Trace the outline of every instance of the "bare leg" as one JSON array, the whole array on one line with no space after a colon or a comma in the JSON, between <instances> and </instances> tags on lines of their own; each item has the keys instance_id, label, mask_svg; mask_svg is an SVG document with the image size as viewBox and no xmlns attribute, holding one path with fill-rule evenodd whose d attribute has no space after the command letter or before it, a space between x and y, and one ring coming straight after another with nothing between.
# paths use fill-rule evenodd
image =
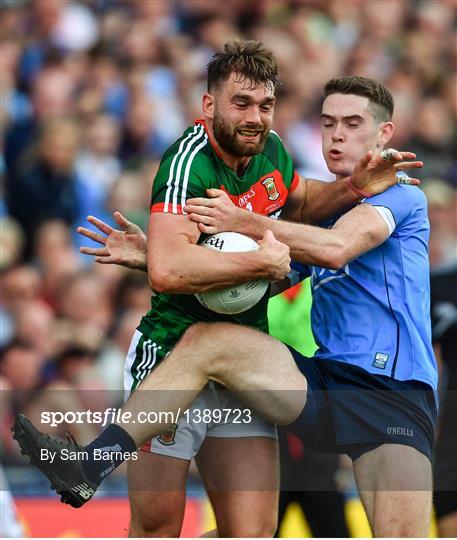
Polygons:
<instances>
[{"instance_id":1,"label":"bare leg","mask_svg":"<svg viewBox=\"0 0 457 540\"><path fill-rule=\"evenodd\" d=\"M432 473L431 464L427 457L414 448L408 446L392 444L385 444L364 454L354 462L354 472L359 490L373 533L375 537L428 537L431 516L432 496Z\"/></svg>"},{"instance_id":2,"label":"bare leg","mask_svg":"<svg viewBox=\"0 0 457 540\"><path fill-rule=\"evenodd\" d=\"M300 414L306 402L307 381L299 371L291 354L285 345L265 334L253 329L228 323L198 323L189 328L169 356L147 377L122 408L122 414L131 413L131 418L119 423L138 444L162 432L173 420L163 417L163 412L182 413L193 401L209 380L223 384L249 406L270 421L277 424L289 424ZM131 422L146 411L153 413L158 420L153 423Z\"/></svg>"},{"instance_id":3,"label":"bare leg","mask_svg":"<svg viewBox=\"0 0 457 540\"><path fill-rule=\"evenodd\" d=\"M138 461L128 461L128 477L129 497L131 512L131 519L129 531L129 537L179 537L181 531L184 515L186 496L186 483L189 461L172 457L140 451Z\"/></svg>"},{"instance_id":4,"label":"bare leg","mask_svg":"<svg viewBox=\"0 0 457 540\"><path fill-rule=\"evenodd\" d=\"M272 537L277 527L278 494L279 482L278 453L277 441L269 437L257 437L223 438L207 437L196 459L199 470L214 509L219 533L221 537Z\"/></svg>"}]
</instances>

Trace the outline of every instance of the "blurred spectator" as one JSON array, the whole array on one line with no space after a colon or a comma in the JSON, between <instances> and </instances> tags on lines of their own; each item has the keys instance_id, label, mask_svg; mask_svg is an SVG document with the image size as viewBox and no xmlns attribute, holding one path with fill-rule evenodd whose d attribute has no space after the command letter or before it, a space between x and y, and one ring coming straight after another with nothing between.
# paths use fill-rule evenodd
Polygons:
<instances>
[{"instance_id":1,"label":"blurred spectator","mask_svg":"<svg viewBox=\"0 0 457 540\"><path fill-rule=\"evenodd\" d=\"M19 224L13 219L7 216L2 216L0 219L0 228L1 232L0 241L0 271L10 267L19 262L24 245L25 240L23 231Z\"/></svg>"},{"instance_id":2,"label":"blurred spectator","mask_svg":"<svg viewBox=\"0 0 457 540\"><path fill-rule=\"evenodd\" d=\"M9 268L2 277L1 290L3 307L13 316L17 314L21 309L34 301L39 299L42 293L43 284L39 273L37 269L30 265L22 265Z\"/></svg>"},{"instance_id":3,"label":"blurred spectator","mask_svg":"<svg viewBox=\"0 0 457 540\"><path fill-rule=\"evenodd\" d=\"M151 292L146 273L134 271L129 271L120 279L118 286L117 296L115 300L115 305L121 314L127 311L138 311L144 314L150 309L150 296Z\"/></svg>"},{"instance_id":4,"label":"blurred spectator","mask_svg":"<svg viewBox=\"0 0 457 540\"><path fill-rule=\"evenodd\" d=\"M68 0L34 0L31 4L25 24L31 34L31 38L24 50L21 65L20 73L23 81L28 84L33 84L34 79L52 53L78 52L82 50L86 50L96 43L98 35L98 24L91 11L80 2L72 2Z\"/></svg>"},{"instance_id":5,"label":"blurred spectator","mask_svg":"<svg viewBox=\"0 0 457 540\"><path fill-rule=\"evenodd\" d=\"M98 187L79 178L75 166L75 162L79 141L79 127L73 120L62 118L49 120L44 126L38 142L37 150L31 149L28 159L24 159L14 174L14 182L10 184L8 192L8 208L11 214L22 226L26 236L26 257L31 255L34 236L38 227L46 220L54 218L63 220L68 226L75 226L87 214L86 209L97 210L103 215L103 198Z\"/></svg>"},{"instance_id":6,"label":"blurred spectator","mask_svg":"<svg viewBox=\"0 0 457 540\"><path fill-rule=\"evenodd\" d=\"M448 120L451 116L451 111L448 107L445 101L436 97L431 97L424 100L421 105L415 122L416 130L411 140L407 143L424 162L424 166L421 172L423 178L445 178L451 166L453 151L453 145L455 142L452 137L453 133L453 126Z\"/></svg>"},{"instance_id":7,"label":"blurred spectator","mask_svg":"<svg viewBox=\"0 0 457 540\"><path fill-rule=\"evenodd\" d=\"M120 127L118 121L112 116L98 114L90 122L85 133L84 149L79 156L76 163L76 168L80 177L87 179L87 182L92 182L99 185L107 193L114 183L121 170L121 163L117 156L117 153L120 140Z\"/></svg>"},{"instance_id":8,"label":"blurred spectator","mask_svg":"<svg viewBox=\"0 0 457 540\"><path fill-rule=\"evenodd\" d=\"M153 124L153 104L149 96L144 93L140 93L132 98L128 108L120 151L120 157L125 162L126 167L133 168L138 167L145 158L159 156L163 147L156 139Z\"/></svg>"},{"instance_id":9,"label":"blurred spectator","mask_svg":"<svg viewBox=\"0 0 457 540\"><path fill-rule=\"evenodd\" d=\"M442 180L435 180L431 179L423 185L423 189L427 197L429 217L431 226L429 245L430 259L431 266L435 268L453 263L457 258L457 190L447 183Z\"/></svg>"},{"instance_id":10,"label":"blurred spectator","mask_svg":"<svg viewBox=\"0 0 457 540\"><path fill-rule=\"evenodd\" d=\"M21 308L15 319L15 332L17 338L27 343L44 358L48 359L52 355L56 352L56 347L53 329L54 314L50 307L42 302L36 301L27 304Z\"/></svg>"},{"instance_id":11,"label":"blurred spectator","mask_svg":"<svg viewBox=\"0 0 457 540\"><path fill-rule=\"evenodd\" d=\"M44 295L48 303L53 306L55 305L55 298L56 292L62 280L81 269L82 263L78 253L73 245L71 231L63 220L46 220L37 228L34 239L33 253L35 257L34 262L40 270L43 277L44 285Z\"/></svg>"},{"instance_id":12,"label":"blurred spectator","mask_svg":"<svg viewBox=\"0 0 457 540\"><path fill-rule=\"evenodd\" d=\"M112 308L105 284L101 278L91 271L84 271L73 275L61 283L58 300L58 312L60 316L78 325L86 325L96 329L103 334L109 330L111 324L112 314Z\"/></svg>"},{"instance_id":13,"label":"blurred spectator","mask_svg":"<svg viewBox=\"0 0 457 540\"><path fill-rule=\"evenodd\" d=\"M14 340L0 351L0 367L1 375L5 377L12 390L18 392L23 392L32 390L38 387L41 381L40 376L41 371L45 362L45 358L28 343L24 341Z\"/></svg>"},{"instance_id":14,"label":"blurred spectator","mask_svg":"<svg viewBox=\"0 0 457 540\"><path fill-rule=\"evenodd\" d=\"M17 118L12 118L13 122L8 128L5 135L5 163L9 181L6 187L11 188L15 179L16 170L20 165L18 161L25 151L31 149L32 145L36 143L40 122L71 113L74 106L73 100L74 84L71 77L60 67L56 66L44 69L37 76L32 87L30 96L31 106L31 115L21 115ZM12 70L17 67L13 65Z\"/></svg>"},{"instance_id":15,"label":"blurred spectator","mask_svg":"<svg viewBox=\"0 0 457 540\"><path fill-rule=\"evenodd\" d=\"M0 105L0 125L3 130L8 122L23 122L31 115L31 105L24 92L20 91L16 86L15 76L21 52L19 41L10 39L0 43L0 54L2 61L0 64L0 94L1 98Z\"/></svg>"},{"instance_id":16,"label":"blurred spectator","mask_svg":"<svg viewBox=\"0 0 457 540\"><path fill-rule=\"evenodd\" d=\"M133 173L125 173L119 177L113 186L108 204L109 208L113 211L118 210L128 219L138 225L144 227L147 225L147 220L149 215L148 206L144 204L145 200L145 196L149 198L149 192L146 196L140 175ZM153 184L150 179L148 183L148 189Z\"/></svg>"},{"instance_id":17,"label":"blurred spectator","mask_svg":"<svg viewBox=\"0 0 457 540\"><path fill-rule=\"evenodd\" d=\"M96 48L92 51L85 75L85 84L81 89L77 106L79 113L89 119L91 115L95 115L102 111L117 118L120 122L124 120L129 100L129 93L127 87L127 82L121 67L121 62L118 55L110 55L102 48Z\"/></svg>"}]
</instances>

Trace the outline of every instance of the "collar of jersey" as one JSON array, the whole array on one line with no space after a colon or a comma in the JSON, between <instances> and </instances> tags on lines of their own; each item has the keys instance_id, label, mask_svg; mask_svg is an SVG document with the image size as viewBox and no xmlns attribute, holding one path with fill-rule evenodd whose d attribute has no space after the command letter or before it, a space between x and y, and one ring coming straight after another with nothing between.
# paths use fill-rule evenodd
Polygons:
<instances>
[{"instance_id":1,"label":"collar of jersey","mask_svg":"<svg viewBox=\"0 0 457 540\"><path fill-rule=\"evenodd\" d=\"M195 125L202 125L204 128L211 146L219 158L223 161L223 158L214 139L212 135L208 130L204 119L196 119L194 122Z\"/></svg>"}]
</instances>

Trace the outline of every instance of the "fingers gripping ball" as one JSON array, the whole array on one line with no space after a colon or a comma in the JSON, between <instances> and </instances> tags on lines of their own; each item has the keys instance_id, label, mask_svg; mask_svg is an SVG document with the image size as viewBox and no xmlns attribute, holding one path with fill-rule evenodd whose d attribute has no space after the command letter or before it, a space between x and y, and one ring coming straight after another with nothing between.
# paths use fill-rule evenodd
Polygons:
<instances>
[{"instance_id":1,"label":"fingers gripping ball","mask_svg":"<svg viewBox=\"0 0 457 540\"><path fill-rule=\"evenodd\" d=\"M194 294L198 301L206 308L218 313L231 315L241 313L248 310L258 303L268 289L268 282L265 280L254 280L220 290L213 290ZM224 252L245 252L259 250L259 245L252 239L239 233L229 232L223 232L212 235L204 240L201 245L212 250Z\"/></svg>"}]
</instances>

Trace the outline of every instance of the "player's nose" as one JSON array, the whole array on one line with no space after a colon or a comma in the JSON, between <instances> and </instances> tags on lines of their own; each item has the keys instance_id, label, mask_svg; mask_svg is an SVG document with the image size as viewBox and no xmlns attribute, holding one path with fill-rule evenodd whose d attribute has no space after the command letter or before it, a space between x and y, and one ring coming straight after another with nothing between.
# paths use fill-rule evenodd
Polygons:
<instances>
[{"instance_id":1,"label":"player's nose","mask_svg":"<svg viewBox=\"0 0 457 540\"><path fill-rule=\"evenodd\" d=\"M332 139L334 142L341 141L344 139L344 131L341 126L337 124L334 129L332 133Z\"/></svg>"},{"instance_id":2,"label":"player's nose","mask_svg":"<svg viewBox=\"0 0 457 540\"><path fill-rule=\"evenodd\" d=\"M246 112L246 123L252 124L258 126L262 124L259 107L255 106L253 106L248 108Z\"/></svg>"}]
</instances>

